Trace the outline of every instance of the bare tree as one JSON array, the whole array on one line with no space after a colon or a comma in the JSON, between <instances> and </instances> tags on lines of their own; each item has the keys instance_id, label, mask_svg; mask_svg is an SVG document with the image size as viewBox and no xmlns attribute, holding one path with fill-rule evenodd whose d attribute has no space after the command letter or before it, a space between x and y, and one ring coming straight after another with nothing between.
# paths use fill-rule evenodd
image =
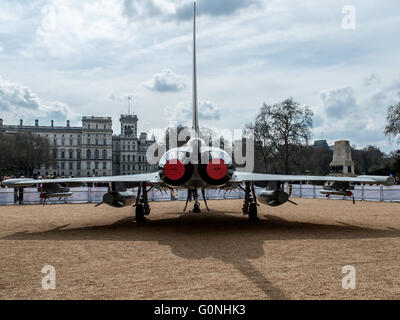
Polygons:
<instances>
[{"instance_id":1,"label":"bare tree","mask_svg":"<svg viewBox=\"0 0 400 320\"><path fill-rule=\"evenodd\" d=\"M253 134L255 143L255 163L257 160L261 160L264 166L264 172L266 173L268 172L269 162L271 161L273 154L273 144L271 138L269 123L266 115L264 107L257 116L254 123L252 122L245 125L245 130L251 130Z\"/></svg>"},{"instance_id":2,"label":"bare tree","mask_svg":"<svg viewBox=\"0 0 400 320\"><path fill-rule=\"evenodd\" d=\"M15 134L3 134L0 138L0 148L2 156L0 158L0 169L3 174L22 174L27 177L32 177L35 168L42 164L47 165L53 162L52 151L53 151L50 143L48 139L44 137L30 133L19 133Z\"/></svg>"},{"instance_id":3,"label":"bare tree","mask_svg":"<svg viewBox=\"0 0 400 320\"><path fill-rule=\"evenodd\" d=\"M262 151L265 163L265 168L267 171L267 163L272 155L283 163L283 171L288 174L292 163L299 146L307 145L311 136L312 120L313 112L308 108L301 108L298 102L294 102L293 98L288 98L280 103L272 105L264 104L256 118L255 123L246 126L254 131L256 142L262 146Z\"/></svg>"},{"instance_id":4,"label":"bare tree","mask_svg":"<svg viewBox=\"0 0 400 320\"><path fill-rule=\"evenodd\" d=\"M386 120L387 120L387 124L385 128L385 135L390 136L394 138L398 137L398 142L400 142L400 102L398 102L397 105L388 106ZM400 92L399 95L400 97Z\"/></svg>"}]
</instances>

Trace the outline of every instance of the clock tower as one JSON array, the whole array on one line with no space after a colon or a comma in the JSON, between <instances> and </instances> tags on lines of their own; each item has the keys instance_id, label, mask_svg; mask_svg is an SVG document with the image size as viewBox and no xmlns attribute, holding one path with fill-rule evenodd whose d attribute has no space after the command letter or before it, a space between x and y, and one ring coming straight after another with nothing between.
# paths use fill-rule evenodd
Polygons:
<instances>
[{"instance_id":1,"label":"clock tower","mask_svg":"<svg viewBox=\"0 0 400 320\"><path fill-rule=\"evenodd\" d=\"M137 126L138 118L136 115L130 114L124 114L126 115L121 115L120 119L121 129L121 137L137 138Z\"/></svg>"}]
</instances>

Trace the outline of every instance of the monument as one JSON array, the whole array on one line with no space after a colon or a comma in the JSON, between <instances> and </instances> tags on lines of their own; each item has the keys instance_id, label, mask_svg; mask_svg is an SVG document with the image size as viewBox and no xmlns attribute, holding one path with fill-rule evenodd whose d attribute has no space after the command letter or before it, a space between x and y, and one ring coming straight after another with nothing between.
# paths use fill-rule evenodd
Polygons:
<instances>
[{"instance_id":1,"label":"monument","mask_svg":"<svg viewBox=\"0 0 400 320\"><path fill-rule=\"evenodd\" d=\"M345 140L340 140L335 142L334 146L333 159L330 165L330 175L337 176L355 176L354 163L351 156L351 149L349 141Z\"/></svg>"}]
</instances>

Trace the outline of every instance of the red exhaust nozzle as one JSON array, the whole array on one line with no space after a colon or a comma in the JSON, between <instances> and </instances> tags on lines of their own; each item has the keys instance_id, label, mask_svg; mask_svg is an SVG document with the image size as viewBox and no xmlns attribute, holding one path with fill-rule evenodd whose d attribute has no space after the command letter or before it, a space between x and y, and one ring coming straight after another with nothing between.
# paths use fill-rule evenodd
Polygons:
<instances>
[{"instance_id":1,"label":"red exhaust nozzle","mask_svg":"<svg viewBox=\"0 0 400 320\"><path fill-rule=\"evenodd\" d=\"M221 159L212 159L207 165L206 170L209 177L215 180L219 180L224 178L226 176L227 172L227 166L223 160Z\"/></svg>"},{"instance_id":2,"label":"red exhaust nozzle","mask_svg":"<svg viewBox=\"0 0 400 320\"><path fill-rule=\"evenodd\" d=\"M184 176L185 172L185 167L179 160L175 159L172 159L167 161L167 162L164 166L164 173L167 178L171 180L178 180L182 178Z\"/></svg>"}]
</instances>

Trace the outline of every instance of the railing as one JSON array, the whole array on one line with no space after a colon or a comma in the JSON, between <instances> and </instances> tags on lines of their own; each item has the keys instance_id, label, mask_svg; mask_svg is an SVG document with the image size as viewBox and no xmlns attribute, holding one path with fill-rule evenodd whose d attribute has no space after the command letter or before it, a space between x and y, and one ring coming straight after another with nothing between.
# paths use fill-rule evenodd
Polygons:
<instances>
[{"instance_id":1,"label":"railing","mask_svg":"<svg viewBox=\"0 0 400 320\"><path fill-rule=\"evenodd\" d=\"M355 186L355 190L352 190L355 200L378 201L396 202L400 202L400 185L390 186L391 187L379 186L366 186L362 185L360 186ZM318 198L320 199L327 198L326 195L323 195L319 192L322 190L322 186L309 185L299 184L292 184L292 197L303 198ZM335 196L331 195L328 199L343 199L343 196ZM346 199L351 199L350 197L346 197Z\"/></svg>"},{"instance_id":2,"label":"railing","mask_svg":"<svg viewBox=\"0 0 400 320\"><path fill-rule=\"evenodd\" d=\"M51 198L46 200L46 204L87 203L98 203L102 201L103 195L108 192L106 187L99 187L95 188L87 187L81 187L77 188L69 188L73 196L58 198ZM187 190L180 190L172 195L170 190L164 191L154 190L149 191L148 196L149 201L166 201L174 199L179 200L186 200L187 196ZM224 191L208 189L210 190L205 190L206 199L229 199L244 198L244 192L240 190ZM40 192L35 188L24 188L23 197L23 204L42 204L44 200L40 198ZM6 188L4 189L0 189L0 205L13 205L14 203L18 203L14 188ZM129 189L136 193L138 188ZM199 199L202 199L201 192L199 192Z\"/></svg>"},{"instance_id":3,"label":"railing","mask_svg":"<svg viewBox=\"0 0 400 320\"><path fill-rule=\"evenodd\" d=\"M400 186L390 186L392 187L374 186L356 186L353 192L356 200L377 201L400 202ZM76 203L97 203L102 201L103 195L107 192L107 188L103 187L91 188L93 187L81 187L77 188L72 188L69 190L73 193L71 197L57 198L46 199L46 203L53 204ZM292 198L307 198L324 199L327 197L320 193L322 186L305 185L300 184L296 185L292 185ZM148 193L148 201L166 201L174 199L184 201L187 197L187 190L180 190L172 195L170 190L165 191L153 190ZM244 199L244 192L239 189L228 191L206 189L205 194L207 200L240 199ZM23 199L23 204L40 204L44 202L40 197L40 192L35 188L24 188ZM18 203L14 188L0 189L0 205L11 205ZM343 199L343 196L330 196L329 199ZM259 194L264 188L256 188L256 193ZM199 198L202 199L201 192L199 192ZM137 188L129 189L136 192ZM346 199L352 199L346 196Z\"/></svg>"}]
</instances>

